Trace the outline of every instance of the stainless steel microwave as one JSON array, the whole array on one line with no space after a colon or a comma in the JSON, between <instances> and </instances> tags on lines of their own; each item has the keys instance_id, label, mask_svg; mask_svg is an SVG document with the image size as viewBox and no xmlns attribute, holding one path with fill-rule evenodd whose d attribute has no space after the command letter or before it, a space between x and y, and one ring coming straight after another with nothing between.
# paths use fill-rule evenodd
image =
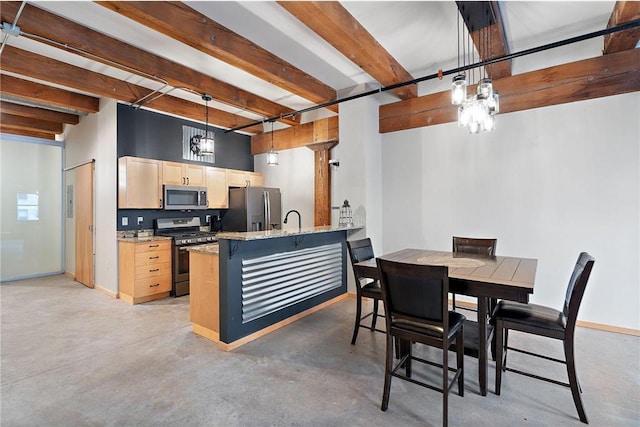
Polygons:
<instances>
[{"instance_id":1,"label":"stainless steel microwave","mask_svg":"<svg viewBox=\"0 0 640 427\"><path fill-rule=\"evenodd\" d=\"M207 187L183 186L164 185L164 210L188 210L207 209Z\"/></svg>"}]
</instances>

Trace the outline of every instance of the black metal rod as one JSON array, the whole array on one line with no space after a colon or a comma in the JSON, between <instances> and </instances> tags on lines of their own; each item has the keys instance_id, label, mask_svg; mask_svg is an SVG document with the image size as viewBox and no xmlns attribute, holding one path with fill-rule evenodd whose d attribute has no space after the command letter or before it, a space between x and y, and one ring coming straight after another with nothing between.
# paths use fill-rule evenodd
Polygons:
<instances>
[{"instance_id":1,"label":"black metal rod","mask_svg":"<svg viewBox=\"0 0 640 427\"><path fill-rule=\"evenodd\" d=\"M490 59L444 71L428 75L408 81L381 87L377 89L338 99L273 117L228 129L225 133L239 130L266 122L273 121L289 117L294 117L298 114L313 111L317 109L324 108L344 102L392 90L409 85L418 83L443 76L457 73L511 59L536 53L605 35L634 28L640 26L640 19L613 27L597 31L555 42L517 52L504 55Z\"/></svg>"}]
</instances>

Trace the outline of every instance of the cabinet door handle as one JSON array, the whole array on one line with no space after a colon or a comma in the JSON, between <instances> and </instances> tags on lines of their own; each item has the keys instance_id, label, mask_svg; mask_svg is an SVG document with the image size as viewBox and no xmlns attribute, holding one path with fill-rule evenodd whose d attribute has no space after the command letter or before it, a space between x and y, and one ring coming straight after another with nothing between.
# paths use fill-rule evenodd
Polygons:
<instances>
[{"instance_id":1,"label":"cabinet door handle","mask_svg":"<svg viewBox=\"0 0 640 427\"><path fill-rule=\"evenodd\" d=\"M157 287L161 284L157 283L156 284L152 284L148 286L150 287Z\"/></svg>"},{"instance_id":2,"label":"cabinet door handle","mask_svg":"<svg viewBox=\"0 0 640 427\"><path fill-rule=\"evenodd\" d=\"M189 177L186 177L186 184L189 185Z\"/></svg>"},{"instance_id":3,"label":"cabinet door handle","mask_svg":"<svg viewBox=\"0 0 640 427\"><path fill-rule=\"evenodd\" d=\"M148 271L150 272L156 272L160 270L158 267L157 269L152 269Z\"/></svg>"},{"instance_id":4,"label":"cabinet door handle","mask_svg":"<svg viewBox=\"0 0 640 427\"><path fill-rule=\"evenodd\" d=\"M182 177L182 182L184 186L185 183L185 177Z\"/></svg>"},{"instance_id":5,"label":"cabinet door handle","mask_svg":"<svg viewBox=\"0 0 640 427\"><path fill-rule=\"evenodd\" d=\"M153 245L149 245L149 248L156 248L160 246L157 244Z\"/></svg>"},{"instance_id":6,"label":"cabinet door handle","mask_svg":"<svg viewBox=\"0 0 640 427\"><path fill-rule=\"evenodd\" d=\"M160 256L156 256L152 257L149 257L149 259L158 259L159 257Z\"/></svg>"}]
</instances>

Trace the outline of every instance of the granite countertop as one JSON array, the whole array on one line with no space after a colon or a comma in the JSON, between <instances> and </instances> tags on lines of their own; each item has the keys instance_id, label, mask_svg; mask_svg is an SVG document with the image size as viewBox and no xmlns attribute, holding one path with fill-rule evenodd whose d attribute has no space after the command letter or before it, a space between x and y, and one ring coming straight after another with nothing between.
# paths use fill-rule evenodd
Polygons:
<instances>
[{"instance_id":1,"label":"granite countertop","mask_svg":"<svg viewBox=\"0 0 640 427\"><path fill-rule=\"evenodd\" d=\"M133 237L125 236L118 236L117 240L119 241L135 243L151 242L156 241L172 240L172 238L167 236L155 236L146 236L142 237L132 236Z\"/></svg>"},{"instance_id":2,"label":"granite countertop","mask_svg":"<svg viewBox=\"0 0 640 427\"><path fill-rule=\"evenodd\" d=\"M315 227L303 227L299 230L293 229L246 232L221 232L217 234L217 239L238 240L246 241L288 237L299 235L315 234L339 231L356 231L361 229L363 227L325 226L317 226Z\"/></svg>"},{"instance_id":3,"label":"granite countertop","mask_svg":"<svg viewBox=\"0 0 640 427\"><path fill-rule=\"evenodd\" d=\"M211 243L209 244L197 245L185 247L186 250L190 252L195 252L214 255L218 255L219 253L219 245L216 243Z\"/></svg>"}]
</instances>

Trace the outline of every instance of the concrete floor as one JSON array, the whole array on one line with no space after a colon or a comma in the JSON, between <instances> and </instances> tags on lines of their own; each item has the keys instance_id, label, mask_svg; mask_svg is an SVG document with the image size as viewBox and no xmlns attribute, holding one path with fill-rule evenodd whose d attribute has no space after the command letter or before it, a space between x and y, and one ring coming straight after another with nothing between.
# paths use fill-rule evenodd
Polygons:
<instances>
[{"instance_id":1,"label":"concrete floor","mask_svg":"<svg viewBox=\"0 0 640 427\"><path fill-rule=\"evenodd\" d=\"M134 306L86 288L61 275L1 284L1 394L0 421L1 426L396 426L441 425L441 394L397 379L393 381L388 412L381 411L385 335L361 330L356 346L350 345L355 303L353 299L343 301L230 352L220 352L213 343L191 332L187 297L166 299ZM581 328L577 332L577 362L586 410L592 426L640 426L640 338ZM452 426L542 426L581 425L568 389L510 373L503 375L502 396L494 395L494 363L490 361L490 385L487 397L479 396L476 359L466 358L465 397L450 394L449 421ZM565 381L563 367L510 353L510 365L556 374ZM561 343L512 333L512 343L561 356ZM424 370L419 365L414 370L417 376ZM433 349L426 354L439 357Z\"/></svg>"}]
</instances>

